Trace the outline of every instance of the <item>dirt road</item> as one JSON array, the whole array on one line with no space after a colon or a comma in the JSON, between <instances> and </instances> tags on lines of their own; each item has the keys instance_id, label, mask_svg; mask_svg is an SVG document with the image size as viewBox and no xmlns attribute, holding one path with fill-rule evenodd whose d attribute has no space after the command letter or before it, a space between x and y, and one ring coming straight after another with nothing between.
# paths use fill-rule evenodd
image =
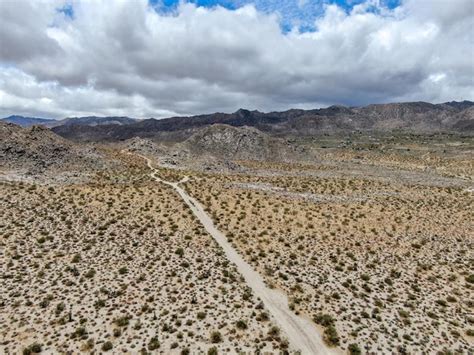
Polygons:
<instances>
[{"instance_id":1,"label":"dirt road","mask_svg":"<svg viewBox=\"0 0 474 355\"><path fill-rule=\"evenodd\" d=\"M158 175L158 171L153 167L150 159L144 156L138 155L145 159L152 172L151 176L157 181L173 187L189 207L208 232L216 241L220 245L229 261L235 264L238 270L243 276L247 284L253 291L256 296L261 299L267 310L272 314L283 333L288 339L291 349L298 350L303 354L335 354L340 352L335 349L330 349L324 344L316 326L309 320L298 316L291 311L288 306L288 300L285 294L279 291L268 288L260 274L251 267L237 252L227 240L225 236L215 227L211 219L197 200L187 194L179 185L179 184L188 180L187 177L177 183L169 182L161 179Z\"/></svg>"}]
</instances>

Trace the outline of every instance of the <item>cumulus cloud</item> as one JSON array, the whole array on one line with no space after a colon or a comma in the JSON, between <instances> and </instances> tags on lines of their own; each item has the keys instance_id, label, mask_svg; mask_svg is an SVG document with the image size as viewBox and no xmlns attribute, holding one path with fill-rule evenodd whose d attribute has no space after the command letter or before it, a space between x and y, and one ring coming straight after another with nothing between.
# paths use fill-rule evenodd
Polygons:
<instances>
[{"instance_id":1,"label":"cumulus cloud","mask_svg":"<svg viewBox=\"0 0 474 355\"><path fill-rule=\"evenodd\" d=\"M250 4L231 10L220 7L206 8L183 2L173 13L160 13L145 0L119 1L63 0L45 1L7 0L0 3L0 116L14 113L55 117L74 115L126 115L138 117L161 117L219 111L233 111L240 107L269 111L298 107L306 108L332 104L361 105L368 103L413 100L442 101L474 98L474 40L472 35L474 6L471 0L442 1L406 0L396 9L388 9L379 1L370 0L356 6L349 12L335 5L324 5L314 24L315 31L301 33L296 27L288 32L282 31L279 14L259 11ZM66 6L72 8L72 16L60 10Z\"/></svg>"}]
</instances>

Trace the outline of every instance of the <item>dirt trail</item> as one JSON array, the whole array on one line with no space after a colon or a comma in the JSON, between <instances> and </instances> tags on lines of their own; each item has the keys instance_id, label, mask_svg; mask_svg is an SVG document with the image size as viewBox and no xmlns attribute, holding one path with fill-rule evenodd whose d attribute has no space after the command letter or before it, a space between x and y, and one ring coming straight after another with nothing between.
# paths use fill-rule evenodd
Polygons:
<instances>
[{"instance_id":1,"label":"dirt trail","mask_svg":"<svg viewBox=\"0 0 474 355\"><path fill-rule=\"evenodd\" d=\"M247 284L253 291L256 296L261 299L266 308L274 317L283 334L288 339L291 349L298 350L303 354L337 354L341 352L336 349L330 349L324 344L316 326L309 320L298 316L291 311L288 306L288 300L285 294L280 291L268 288L260 274L251 267L237 252L227 240L225 236L215 227L211 219L197 200L187 194L179 185L179 184L188 180L188 176L176 183L163 180L158 176L158 171L153 167L150 159L144 156L138 155L145 159L152 172L151 176L157 181L168 185L174 188L203 225L208 232L222 248L229 261L235 264L238 270L243 276Z\"/></svg>"}]
</instances>

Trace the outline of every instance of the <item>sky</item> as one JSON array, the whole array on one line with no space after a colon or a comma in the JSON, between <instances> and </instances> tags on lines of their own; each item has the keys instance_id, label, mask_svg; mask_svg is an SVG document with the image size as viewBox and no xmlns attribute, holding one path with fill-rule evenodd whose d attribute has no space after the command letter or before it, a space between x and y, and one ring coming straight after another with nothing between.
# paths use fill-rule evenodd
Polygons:
<instances>
[{"instance_id":1,"label":"sky","mask_svg":"<svg viewBox=\"0 0 474 355\"><path fill-rule=\"evenodd\" d=\"M360 106L373 103L412 101L444 102L454 100L474 100L474 0L188 0L0 0L0 117L16 114L36 117L59 118L74 116L127 116L139 118L156 118L217 112L233 112L240 108L274 111L295 108L309 109L334 105Z\"/></svg>"}]
</instances>

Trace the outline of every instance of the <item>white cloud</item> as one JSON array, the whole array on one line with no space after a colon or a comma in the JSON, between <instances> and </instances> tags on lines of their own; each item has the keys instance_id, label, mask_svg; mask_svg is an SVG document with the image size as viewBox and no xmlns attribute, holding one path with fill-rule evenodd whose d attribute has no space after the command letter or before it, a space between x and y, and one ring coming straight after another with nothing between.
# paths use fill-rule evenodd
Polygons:
<instances>
[{"instance_id":1,"label":"white cloud","mask_svg":"<svg viewBox=\"0 0 474 355\"><path fill-rule=\"evenodd\" d=\"M172 14L159 14L144 0L123 0L111 1L71 0L75 16L72 20L56 10L70 0L45 1L7 0L0 3L0 115L15 113L59 117L70 115L126 115L140 117L162 117L171 115L235 110L240 107L264 110L278 110L293 107L307 107L338 103L352 105L399 100L422 100L439 101L474 98L473 83L474 71L473 4L470 0L442 1L406 0L398 9L390 10L373 1L356 6L349 14L334 5L326 6L323 15L315 22L316 32L300 33L296 29L286 34L281 32L278 16L259 12L252 5L230 10L219 7L208 9L184 3ZM380 11L370 11L375 5Z\"/></svg>"}]
</instances>

